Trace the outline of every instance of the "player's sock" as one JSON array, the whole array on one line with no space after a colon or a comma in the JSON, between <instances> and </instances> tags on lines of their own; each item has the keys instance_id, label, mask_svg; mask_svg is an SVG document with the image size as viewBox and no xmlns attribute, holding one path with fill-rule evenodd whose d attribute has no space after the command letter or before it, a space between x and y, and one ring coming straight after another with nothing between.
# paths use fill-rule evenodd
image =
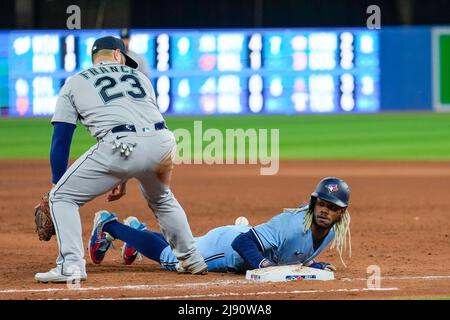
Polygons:
<instances>
[{"instance_id":1,"label":"player's sock","mask_svg":"<svg viewBox=\"0 0 450 320\"><path fill-rule=\"evenodd\" d=\"M169 245L162 235L158 233L146 230L147 231L142 231L132 228L117 221L113 221L108 223L103 227L103 231L109 233L113 238L121 240L125 242L130 246L134 247L137 251L148 258L153 260L159 263L160 259L161 252Z\"/></svg>"}]
</instances>

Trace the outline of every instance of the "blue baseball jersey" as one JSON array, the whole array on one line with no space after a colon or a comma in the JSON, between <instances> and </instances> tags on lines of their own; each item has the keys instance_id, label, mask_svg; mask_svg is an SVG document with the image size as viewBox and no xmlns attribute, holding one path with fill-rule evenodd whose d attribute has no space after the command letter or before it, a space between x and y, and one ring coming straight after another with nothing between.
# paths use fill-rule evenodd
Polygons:
<instances>
[{"instance_id":1,"label":"blue baseball jersey","mask_svg":"<svg viewBox=\"0 0 450 320\"><path fill-rule=\"evenodd\" d=\"M334 231L332 228L318 248L314 251L311 227L305 233L303 224L306 211L293 212L287 211L274 217L267 222L254 227L246 226L226 226L215 228L203 236L195 238L197 247L208 265L208 270L212 272L231 272L242 273L251 268L237 252L233 250L232 243L237 236L251 230L255 235L263 249L263 256L280 265L303 263L309 262L322 252L334 238ZM174 271L177 260L168 245L162 252L160 258L161 265L167 269Z\"/></svg>"}]
</instances>

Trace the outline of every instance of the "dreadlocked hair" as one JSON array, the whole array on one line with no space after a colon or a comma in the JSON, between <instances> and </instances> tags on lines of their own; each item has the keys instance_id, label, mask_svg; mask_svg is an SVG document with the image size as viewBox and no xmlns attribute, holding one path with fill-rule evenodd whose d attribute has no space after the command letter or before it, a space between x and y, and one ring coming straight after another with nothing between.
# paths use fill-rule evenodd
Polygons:
<instances>
[{"instance_id":1,"label":"dreadlocked hair","mask_svg":"<svg viewBox=\"0 0 450 320\"><path fill-rule=\"evenodd\" d=\"M329 249L336 249L339 255L341 261L345 268L347 266L342 258L343 254L347 249L347 244L348 242L349 257L351 257L351 243L350 220L351 220L349 211L346 209L340 220L333 226L335 234L333 241ZM304 223L303 225L305 233L311 228L313 220L313 212L311 209L305 210L305 207L301 207L299 208L288 208L284 209L284 212L290 212L294 213L302 211L305 211Z\"/></svg>"}]
</instances>

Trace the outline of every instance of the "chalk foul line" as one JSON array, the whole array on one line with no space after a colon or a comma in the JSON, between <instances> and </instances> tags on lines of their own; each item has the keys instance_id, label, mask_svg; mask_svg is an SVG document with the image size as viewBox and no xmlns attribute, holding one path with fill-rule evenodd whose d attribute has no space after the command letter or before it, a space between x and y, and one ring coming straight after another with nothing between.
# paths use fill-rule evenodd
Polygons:
<instances>
[{"instance_id":1,"label":"chalk foul line","mask_svg":"<svg viewBox=\"0 0 450 320\"><path fill-rule=\"evenodd\" d=\"M68 287L58 288L30 289L12 289L0 290L0 293L35 293L56 292L63 291L61 292L94 291L126 290L149 291L157 289L178 288L183 288L206 287L211 288L211 286L228 286L246 284L265 284L263 283L257 283L246 280L220 280L218 281L196 283L174 283L166 284L144 285L107 286L93 287L67 288ZM409 276L387 277L381 277L380 280L441 280L450 279L450 275L443 275L439 276ZM346 282L357 281L367 281L367 278L356 278L352 279L344 278L336 281Z\"/></svg>"},{"instance_id":2,"label":"chalk foul line","mask_svg":"<svg viewBox=\"0 0 450 320\"><path fill-rule=\"evenodd\" d=\"M365 288L357 289L359 288L351 289L340 289L318 290L301 290L279 291L251 292L242 293L234 292L227 292L207 294L196 294L188 295L168 296L146 297L115 298L103 298L99 299L95 298L91 299L82 299L85 300L159 300L182 299L212 298L226 297L229 296L255 296L274 295L297 294L329 293L340 293L361 292L384 291L397 291L401 289L394 287L391 288L381 288L371 289Z\"/></svg>"}]
</instances>

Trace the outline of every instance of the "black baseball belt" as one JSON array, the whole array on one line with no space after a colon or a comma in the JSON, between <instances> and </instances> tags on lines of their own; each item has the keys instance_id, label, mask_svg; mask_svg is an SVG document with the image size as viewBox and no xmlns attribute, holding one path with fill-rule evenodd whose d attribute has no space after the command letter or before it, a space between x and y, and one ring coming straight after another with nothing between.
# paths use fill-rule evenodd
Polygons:
<instances>
[{"instance_id":1,"label":"black baseball belt","mask_svg":"<svg viewBox=\"0 0 450 320\"><path fill-rule=\"evenodd\" d=\"M114 127L111 131L112 133L125 132L136 132L136 127L133 125L121 125ZM154 128L157 132L159 130L168 129L167 125L166 125L165 121L161 121L154 124ZM150 130L150 128L143 128L141 129L145 132Z\"/></svg>"}]
</instances>

